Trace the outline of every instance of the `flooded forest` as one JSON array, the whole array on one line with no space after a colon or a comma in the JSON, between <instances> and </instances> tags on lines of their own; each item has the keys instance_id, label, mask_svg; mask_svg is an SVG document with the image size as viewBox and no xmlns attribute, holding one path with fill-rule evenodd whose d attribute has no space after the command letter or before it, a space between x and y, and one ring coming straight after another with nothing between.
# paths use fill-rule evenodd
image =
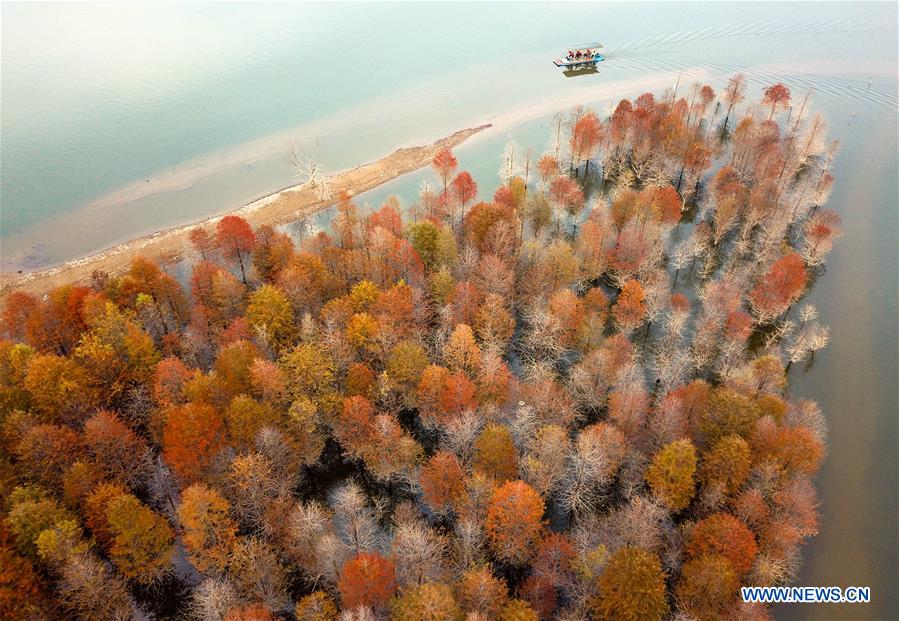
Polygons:
<instances>
[{"instance_id":1,"label":"flooded forest","mask_svg":"<svg viewBox=\"0 0 899 621\"><path fill-rule=\"evenodd\" d=\"M827 207L838 150L806 93L777 82L751 98L739 73L719 91L699 83L619 101L607 114L581 106L556 117L543 145L508 144L497 164L500 187L489 196L448 148L438 153L414 203L393 198L367 209L340 193L328 230L304 230L298 235L230 215L192 233L187 273L154 257L135 257L126 274L95 273L91 281L58 287L43 298L15 291L3 301L0 349L0 551L0 618L52 619L328 620L763 620L773 618L767 606L741 602L740 586L791 585L801 565L801 546L818 531L818 500L813 478L826 456L826 412L790 389L790 375L812 366L831 335L804 297L826 273L825 261L841 231L840 216Z\"/></svg>"}]
</instances>

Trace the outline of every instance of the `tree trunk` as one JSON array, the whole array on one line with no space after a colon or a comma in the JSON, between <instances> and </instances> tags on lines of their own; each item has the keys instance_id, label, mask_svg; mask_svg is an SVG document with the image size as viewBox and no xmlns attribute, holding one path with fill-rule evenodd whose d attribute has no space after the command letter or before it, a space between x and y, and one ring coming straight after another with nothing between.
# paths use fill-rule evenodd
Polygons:
<instances>
[{"instance_id":1,"label":"tree trunk","mask_svg":"<svg viewBox=\"0 0 899 621\"><path fill-rule=\"evenodd\" d=\"M239 250L237 250L237 256L239 263L242 279L243 283L246 285L248 284L246 278L245 271L242 259L242 256Z\"/></svg>"},{"instance_id":2,"label":"tree trunk","mask_svg":"<svg viewBox=\"0 0 899 621\"><path fill-rule=\"evenodd\" d=\"M727 131L730 113L732 112L733 104L731 104L728 108L725 119L723 125L723 130L726 134Z\"/></svg>"}]
</instances>

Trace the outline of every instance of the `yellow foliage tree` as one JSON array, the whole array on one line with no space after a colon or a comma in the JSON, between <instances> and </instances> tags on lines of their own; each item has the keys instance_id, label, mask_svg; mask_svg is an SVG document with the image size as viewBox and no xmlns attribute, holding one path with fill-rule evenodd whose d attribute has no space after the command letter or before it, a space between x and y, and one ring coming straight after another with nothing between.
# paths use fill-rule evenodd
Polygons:
<instances>
[{"instance_id":1,"label":"yellow foliage tree","mask_svg":"<svg viewBox=\"0 0 899 621\"><path fill-rule=\"evenodd\" d=\"M672 511L679 511L685 508L691 501L695 493L695 474L697 466L697 460L695 448L689 440L683 439L671 443L662 448L656 455L647 471L646 478L655 495Z\"/></svg>"}]
</instances>

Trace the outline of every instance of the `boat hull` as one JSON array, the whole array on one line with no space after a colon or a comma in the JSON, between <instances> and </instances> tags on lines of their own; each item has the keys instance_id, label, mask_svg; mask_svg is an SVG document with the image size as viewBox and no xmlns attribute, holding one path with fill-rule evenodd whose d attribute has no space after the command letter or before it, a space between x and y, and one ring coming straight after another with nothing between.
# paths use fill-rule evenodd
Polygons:
<instances>
[{"instance_id":1,"label":"boat hull","mask_svg":"<svg viewBox=\"0 0 899 621\"><path fill-rule=\"evenodd\" d=\"M591 59L585 60L583 59L570 61L561 59L555 59L553 62L556 67L562 68L568 70L593 67L595 68L598 62L602 62L604 60L604 56L597 54Z\"/></svg>"}]
</instances>

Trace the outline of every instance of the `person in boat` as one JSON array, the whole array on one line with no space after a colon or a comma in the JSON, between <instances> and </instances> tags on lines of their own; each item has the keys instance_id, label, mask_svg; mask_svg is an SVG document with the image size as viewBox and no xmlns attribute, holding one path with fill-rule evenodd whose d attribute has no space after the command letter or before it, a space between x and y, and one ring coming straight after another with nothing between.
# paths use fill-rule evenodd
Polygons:
<instances>
[{"instance_id":1,"label":"person in boat","mask_svg":"<svg viewBox=\"0 0 899 621\"><path fill-rule=\"evenodd\" d=\"M567 56L567 60L571 61L574 57L574 55L572 51L569 51Z\"/></svg>"},{"instance_id":2,"label":"person in boat","mask_svg":"<svg viewBox=\"0 0 899 621\"><path fill-rule=\"evenodd\" d=\"M577 51L575 55L575 59L579 60L581 57L581 52L579 51Z\"/></svg>"}]
</instances>

